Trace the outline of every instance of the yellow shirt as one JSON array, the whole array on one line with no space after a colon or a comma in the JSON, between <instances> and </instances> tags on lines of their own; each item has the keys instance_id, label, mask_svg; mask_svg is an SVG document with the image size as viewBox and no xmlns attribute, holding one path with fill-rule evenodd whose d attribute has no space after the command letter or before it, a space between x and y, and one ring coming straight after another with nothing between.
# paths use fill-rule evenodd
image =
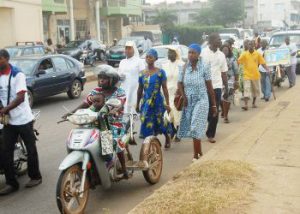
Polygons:
<instances>
[{"instance_id":1,"label":"yellow shirt","mask_svg":"<svg viewBox=\"0 0 300 214\"><path fill-rule=\"evenodd\" d=\"M262 55L256 51L255 50L252 54L248 51L242 53L238 60L238 63L243 65L244 80L259 80L260 78L260 73L258 68L260 64L265 64L265 61Z\"/></svg>"}]
</instances>

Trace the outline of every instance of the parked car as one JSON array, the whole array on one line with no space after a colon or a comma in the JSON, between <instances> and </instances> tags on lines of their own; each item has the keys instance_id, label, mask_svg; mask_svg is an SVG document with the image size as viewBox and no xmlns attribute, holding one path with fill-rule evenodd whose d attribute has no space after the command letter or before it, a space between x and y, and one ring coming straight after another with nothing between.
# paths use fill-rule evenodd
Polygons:
<instances>
[{"instance_id":1,"label":"parked car","mask_svg":"<svg viewBox=\"0 0 300 214\"><path fill-rule=\"evenodd\" d=\"M44 45L31 42L20 43L18 42L17 41L16 46L9 46L4 48L9 52L11 58L19 57L24 56L44 55L45 55L45 50Z\"/></svg>"},{"instance_id":2,"label":"parked car","mask_svg":"<svg viewBox=\"0 0 300 214\"><path fill-rule=\"evenodd\" d=\"M108 50L106 54L107 58L107 63L112 66L116 66L115 65L120 63L120 61L126 57L125 54L125 45L127 41L134 41L136 45L140 52L142 50L143 40L144 42L144 37L125 37L127 38L122 38L122 39L118 41L117 45L112 47Z\"/></svg>"},{"instance_id":3,"label":"parked car","mask_svg":"<svg viewBox=\"0 0 300 214\"><path fill-rule=\"evenodd\" d=\"M158 59L156 62L156 66L161 67L162 63L164 63L167 59L168 61L168 51L170 47L176 48L178 49L181 56L181 59L185 62L187 62L188 58L188 52L189 50L187 46L183 45L163 45L159 46L152 47L157 51L158 55ZM141 57L143 59L145 59L147 53L143 53Z\"/></svg>"},{"instance_id":4,"label":"parked car","mask_svg":"<svg viewBox=\"0 0 300 214\"><path fill-rule=\"evenodd\" d=\"M24 57L12 59L10 62L14 65L20 68L26 76L26 80L28 91L29 98L31 106L39 98L51 96L66 92L70 99L79 98L84 87L86 80L84 68L83 64L76 60L70 57L62 55L46 55L44 56Z\"/></svg>"},{"instance_id":5,"label":"parked car","mask_svg":"<svg viewBox=\"0 0 300 214\"><path fill-rule=\"evenodd\" d=\"M222 44L231 38L234 39L235 43L234 41L234 47L239 49L239 47L240 49L243 43L242 40L239 39L236 35L237 34L225 33L221 33L220 35L222 43Z\"/></svg>"},{"instance_id":6,"label":"parked car","mask_svg":"<svg viewBox=\"0 0 300 214\"><path fill-rule=\"evenodd\" d=\"M293 43L295 43L298 49L297 56L297 68L296 70L297 74L300 74L300 30L295 30L291 31L282 31L274 33L271 37L270 40L269 44L270 48L277 48L281 46L281 45L285 43L285 38L288 36L290 38L290 42Z\"/></svg>"},{"instance_id":7,"label":"parked car","mask_svg":"<svg viewBox=\"0 0 300 214\"><path fill-rule=\"evenodd\" d=\"M106 46L100 42L96 40L76 40L70 42L64 47L57 50L58 53L70 56L78 60L79 60L81 55L82 55L83 50L87 48L88 44L91 43L92 50L96 52L97 54L97 58L102 61L105 61L106 57L105 54L106 50Z\"/></svg>"}]
</instances>

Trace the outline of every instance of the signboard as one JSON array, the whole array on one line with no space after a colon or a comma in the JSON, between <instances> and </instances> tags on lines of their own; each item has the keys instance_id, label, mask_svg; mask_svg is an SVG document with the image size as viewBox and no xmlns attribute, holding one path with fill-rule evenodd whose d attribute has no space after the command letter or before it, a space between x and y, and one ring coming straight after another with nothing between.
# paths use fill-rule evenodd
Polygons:
<instances>
[{"instance_id":1,"label":"signboard","mask_svg":"<svg viewBox=\"0 0 300 214\"><path fill-rule=\"evenodd\" d=\"M290 65L290 52L288 48L280 48L276 49L270 49L265 51L264 53L264 57L266 61L266 65L269 66L287 65Z\"/></svg>"}]
</instances>

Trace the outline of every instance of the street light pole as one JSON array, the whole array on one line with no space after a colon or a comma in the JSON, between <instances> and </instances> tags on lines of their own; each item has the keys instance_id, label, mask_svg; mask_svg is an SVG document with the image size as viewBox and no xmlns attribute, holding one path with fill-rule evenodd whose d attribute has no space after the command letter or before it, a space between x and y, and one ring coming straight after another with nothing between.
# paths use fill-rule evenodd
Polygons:
<instances>
[{"instance_id":1,"label":"street light pole","mask_svg":"<svg viewBox=\"0 0 300 214\"><path fill-rule=\"evenodd\" d=\"M101 40L100 31L100 1L98 0L96 2L95 8L96 10L96 24L97 36L97 40L99 41Z\"/></svg>"},{"instance_id":2,"label":"street light pole","mask_svg":"<svg viewBox=\"0 0 300 214\"><path fill-rule=\"evenodd\" d=\"M70 21L71 35L71 39L72 41L75 40L75 32L74 17L74 11L73 0L70 0L69 3L70 17Z\"/></svg>"}]
</instances>

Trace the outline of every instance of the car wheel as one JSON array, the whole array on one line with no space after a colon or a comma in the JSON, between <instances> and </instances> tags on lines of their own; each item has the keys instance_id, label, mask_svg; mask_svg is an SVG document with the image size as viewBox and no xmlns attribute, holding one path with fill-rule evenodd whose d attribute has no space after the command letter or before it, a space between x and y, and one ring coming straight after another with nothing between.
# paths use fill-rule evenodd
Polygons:
<instances>
[{"instance_id":1,"label":"car wheel","mask_svg":"<svg viewBox=\"0 0 300 214\"><path fill-rule=\"evenodd\" d=\"M79 80L75 79L71 85L71 86L68 92L67 93L70 99L80 98L79 97L81 96L82 88L82 84Z\"/></svg>"},{"instance_id":2,"label":"car wheel","mask_svg":"<svg viewBox=\"0 0 300 214\"><path fill-rule=\"evenodd\" d=\"M34 103L34 98L32 92L28 89L27 93L28 95L28 99L30 107L32 108Z\"/></svg>"}]
</instances>

